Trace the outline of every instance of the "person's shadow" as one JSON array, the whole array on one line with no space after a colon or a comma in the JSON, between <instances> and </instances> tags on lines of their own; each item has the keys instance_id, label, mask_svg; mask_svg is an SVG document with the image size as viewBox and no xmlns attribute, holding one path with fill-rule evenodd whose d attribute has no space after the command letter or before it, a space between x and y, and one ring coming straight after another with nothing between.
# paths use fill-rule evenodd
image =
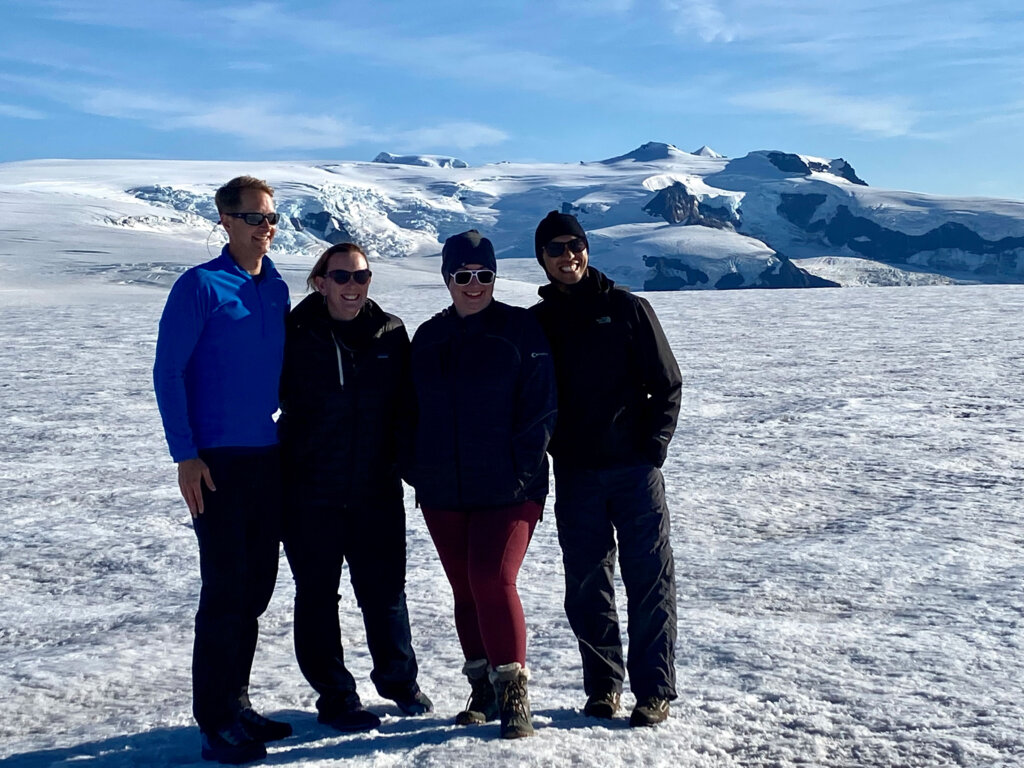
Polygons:
<instances>
[{"instance_id":1,"label":"person's shadow","mask_svg":"<svg viewBox=\"0 0 1024 768\"><path fill-rule=\"evenodd\" d=\"M486 741L498 738L498 723L469 727L455 727L450 716L395 717L386 719L378 730L362 733L342 734L318 723L314 714L308 711L284 710L266 715L292 724L294 732L290 738L268 744L268 756L261 764L283 764L307 760L335 760L340 758L366 756L384 750L404 751L427 745L440 745L455 739L475 739ZM49 768L63 765L78 768L119 768L123 766L208 764L200 759L198 730L193 725L157 728L140 733L112 737L67 747L51 748L14 754L0 760L0 768ZM595 721L572 709L546 709L534 711L536 729L570 729L590 727L627 728L628 721L621 718L611 721ZM378 714L399 714L395 707L374 707ZM329 744L317 743L326 739L333 739Z\"/></svg>"},{"instance_id":2,"label":"person's shadow","mask_svg":"<svg viewBox=\"0 0 1024 768\"><path fill-rule=\"evenodd\" d=\"M307 711L285 710L266 714L272 718L289 722L295 730L291 738L268 744L268 756L261 764L284 764L306 760L323 760L365 756L384 750L409 750L426 745L440 745L454 739L477 739L485 741L497 738L497 722L468 728L454 726L450 716L395 717L386 719L379 729L364 733L342 734L318 723L315 714ZM200 759L198 732L194 725L156 728L145 732L111 737L67 747L51 748L13 754L0 759L0 768L50 768L54 766L74 766L78 768L118 768L143 765L166 765L209 764ZM534 723L540 728L563 728L586 725L576 721L572 711L548 710L535 713L550 720L546 723ZM397 707L373 707L381 715L398 715ZM330 743L319 743L325 739L331 739Z\"/></svg>"}]
</instances>

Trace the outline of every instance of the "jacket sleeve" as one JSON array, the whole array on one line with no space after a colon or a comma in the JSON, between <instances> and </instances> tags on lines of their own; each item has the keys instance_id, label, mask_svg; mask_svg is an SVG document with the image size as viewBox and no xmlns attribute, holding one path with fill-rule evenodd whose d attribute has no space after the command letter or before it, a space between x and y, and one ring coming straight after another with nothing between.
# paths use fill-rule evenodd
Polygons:
<instances>
[{"instance_id":1,"label":"jacket sleeve","mask_svg":"<svg viewBox=\"0 0 1024 768\"><path fill-rule=\"evenodd\" d=\"M517 473L518 491L527 487L531 479L544 467L545 453L555 426L557 411L557 393L553 360L547 339L539 323L532 314L525 311L521 314L523 327L520 351L522 359L518 378L516 412L512 442L513 456Z\"/></svg>"},{"instance_id":2,"label":"jacket sleeve","mask_svg":"<svg viewBox=\"0 0 1024 768\"><path fill-rule=\"evenodd\" d=\"M189 272L178 279L171 290L160 321L153 373L154 388L168 446L173 460L178 463L198 456L190 424L185 376L187 366L203 331L205 317L198 285L193 273Z\"/></svg>"},{"instance_id":3,"label":"jacket sleeve","mask_svg":"<svg viewBox=\"0 0 1024 768\"><path fill-rule=\"evenodd\" d=\"M674 434L680 409L682 384L680 371L667 339L654 311L648 302L640 297L633 297L636 301L635 305L637 317L637 341L641 356L644 388L647 395L647 408L649 435L646 439L645 454L656 467L662 467L667 456L668 446Z\"/></svg>"},{"instance_id":4,"label":"jacket sleeve","mask_svg":"<svg viewBox=\"0 0 1024 768\"><path fill-rule=\"evenodd\" d=\"M415 435L417 416L416 394L413 384L411 362L411 345L406 327L402 324L396 330L396 347L395 352L399 357L399 381L396 390L398 395L395 418L398 467L401 477L408 482L410 477L414 458Z\"/></svg>"}]
</instances>

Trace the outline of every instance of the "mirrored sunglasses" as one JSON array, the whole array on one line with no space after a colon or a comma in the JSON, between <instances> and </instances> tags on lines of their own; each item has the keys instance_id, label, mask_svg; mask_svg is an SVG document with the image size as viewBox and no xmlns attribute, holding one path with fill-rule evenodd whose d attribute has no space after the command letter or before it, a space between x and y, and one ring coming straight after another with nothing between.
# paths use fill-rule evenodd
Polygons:
<instances>
[{"instance_id":1,"label":"mirrored sunglasses","mask_svg":"<svg viewBox=\"0 0 1024 768\"><path fill-rule=\"evenodd\" d=\"M337 284L342 285L347 284L351 278L359 285L364 285L368 283L372 275L371 269L363 269L352 271L341 269L328 271L325 276L331 279Z\"/></svg>"},{"instance_id":2,"label":"mirrored sunglasses","mask_svg":"<svg viewBox=\"0 0 1024 768\"><path fill-rule=\"evenodd\" d=\"M471 270L465 269L452 273L452 277L456 285L462 286L469 284L475 275L479 284L486 285L493 283L496 275L495 271L488 269Z\"/></svg>"},{"instance_id":3,"label":"mirrored sunglasses","mask_svg":"<svg viewBox=\"0 0 1024 768\"><path fill-rule=\"evenodd\" d=\"M254 226L260 226L265 219L272 226L277 224L280 218L280 214L276 212L268 213L244 212L238 213L227 213L231 217L244 220L247 225Z\"/></svg>"},{"instance_id":4,"label":"mirrored sunglasses","mask_svg":"<svg viewBox=\"0 0 1024 768\"><path fill-rule=\"evenodd\" d=\"M549 257L556 258L562 256L567 247L573 253L578 254L583 252L587 247L586 241L580 238L575 238L566 242L549 242L544 247L545 252Z\"/></svg>"}]
</instances>

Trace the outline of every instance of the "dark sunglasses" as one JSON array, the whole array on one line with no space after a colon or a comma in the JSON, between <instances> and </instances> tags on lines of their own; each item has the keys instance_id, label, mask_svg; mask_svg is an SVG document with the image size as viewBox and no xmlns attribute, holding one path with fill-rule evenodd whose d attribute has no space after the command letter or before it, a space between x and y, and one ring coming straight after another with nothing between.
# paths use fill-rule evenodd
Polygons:
<instances>
[{"instance_id":1,"label":"dark sunglasses","mask_svg":"<svg viewBox=\"0 0 1024 768\"><path fill-rule=\"evenodd\" d=\"M576 254L582 253L587 247L586 241L580 238L575 238L566 242L549 242L544 247L545 252L549 257L556 258L562 256L567 247L572 252Z\"/></svg>"},{"instance_id":2,"label":"dark sunglasses","mask_svg":"<svg viewBox=\"0 0 1024 768\"><path fill-rule=\"evenodd\" d=\"M280 214L276 212L266 213L247 212L245 213L227 213L231 217L244 220L246 224L255 227L261 225L264 219L272 226L277 224L280 218Z\"/></svg>"},{"instance_id":3,"label":"dark sunglasses","mask_svg":"<svg viewBox=\"0 0 1024 768\"><path fill-rule=\"evenodd\" d=\"M457 271L451 274L456 285L464 286L469 284L475 275L479 284L484 285L488 285L494 282L496 274L493 270L487 269L470 270L466 269Z\"/></svg>"},{"instance_id":4,"label":"dark sunglasses","mask_svg":"<svg viewBox=\"0 0 1024 768\"><path fill-rule=\"evenodd\" d=\"M328 271L325 276L331 279L337 284L342 285L347 284L351 278L359 285L364 285L368 283L372 275L371 269L363 269L352 271L341 269Z\"/></svg>"}]
</instances>

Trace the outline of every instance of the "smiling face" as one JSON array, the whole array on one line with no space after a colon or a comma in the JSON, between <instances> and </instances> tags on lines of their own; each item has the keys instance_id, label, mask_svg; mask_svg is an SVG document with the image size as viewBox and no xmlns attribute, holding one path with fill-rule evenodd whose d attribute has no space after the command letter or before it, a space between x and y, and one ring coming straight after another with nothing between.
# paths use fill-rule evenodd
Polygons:
<instances>
[{"instance_id":1,"label":"smiling face","mask_svg":"<svg viewBox=\"0 0 1024 768\"><path fill-rule=\"evenodd\" d=\"M277 229L276 225L270 225L265 217L258 226L250 226L243 220L226 214L221 216L221 223L228 234L229 242L228 247L231 255L239 267L253 274L258 274L261 268L262 259L269 250ZM238 213L273 213L275 209L273 199L269 194L257 189L248 188L241 191Z\"/></svg>"},{"instance_id":2,"label":"smiling face","mask_svg":"<svg viewBox=\"0 0 1024 768\"><path fill-rule=\"evenodd\" d=\"M480 284L475 275L466 286L456 284L453 272L453 276L449 278L448 288L456 311L459 317L463 318L476 313L487 307L491 301L493 296L494 282L487 285ZM481 264L468 264L455 271L483 269Z\"/></svg>"},{"instance_id":3,"label":"smiling face","mask_svg":"<svg viewBox=\"0 0 1024 768\"><path fill-rule=\"evenodd\" d=\"M545 245L544 252L544 266L553 283L559 287L564 287L574 285L582 280L586 272L588 264L588 251L585 246L580 252L575 252L566 246L560 255L556 257L550 255ZM580 239L573 235L562 235L552 239L552 243L567 243Z\"/></svg>"},{"instance_id":4,"label":"smiling face","mask_svg":"<svg viewBox=\"0 0 1024 768\"><path fill-rule=\"evenodd\" d=\"M365 305L371 280L361 285L351 276L345 284L339 284L329 276L315 278L316 289L324 296L330 316L335 320L348 321L354 319ZM346 270L350 272L368 269L368 262L365 256L359 252L352 251L344 253L336 253L331 255L326 265L327 274L335 270Z\"/></svg>"}]
</instances>

